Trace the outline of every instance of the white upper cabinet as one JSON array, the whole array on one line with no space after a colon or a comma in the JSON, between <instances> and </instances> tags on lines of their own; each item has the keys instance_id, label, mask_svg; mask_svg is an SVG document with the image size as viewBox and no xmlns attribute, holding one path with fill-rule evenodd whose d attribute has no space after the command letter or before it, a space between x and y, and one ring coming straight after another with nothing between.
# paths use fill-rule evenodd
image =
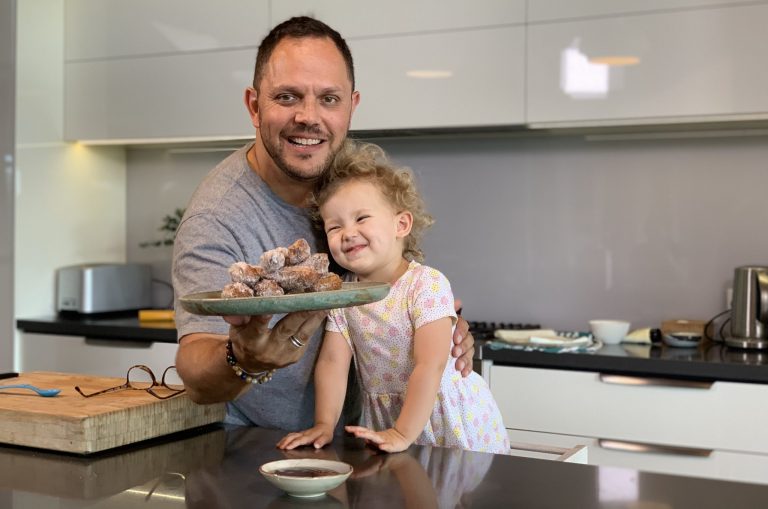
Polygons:
<instances>
[{"instance_id":1,"label":"white upper cabinet","mask_svg":"<svg viewBox=\"0 0 768 509\"><path fill-rule=\"evenodd\" d=\"M127 140L243 138L253 136L254 131L243 103L243 91L251 82L257 47L270 28L268 0L223 0L215 3L202 0L65 0L65 102L64 135L66 140L109 141L119 143Z\"/></svg>"},{"instance_id":2,"label":"white upper cabinet","mask_svg":"<svg viewBox=\"0 0 768 509\"><path fill-rule=\"evenodd\" d=\"M361 102L353 116L352 130L366 130L511 125L524 123L524 26L514 27L355 40L349 42L355 59L357 87L361 94Z\"/></svg>"},{"instance_id":3,"label":"white upper cabinet","mask_svg":"<svg viewBox=\"0 0 768 509\"><path fill-rule=\"evenodd\" d=\"M610 125L680 122L684 123L768 118L768 46L763 32L768 23L768 3L732 7L695 9L691 10L529 25L527 45L527 122L533 126Z\"/></svg>"},{"instance_id":4,"label":"white upper cabinet","mask_svg":"<svg viewBox=\"0 0 768 509\"><path fill-rule=\"evenodd\" d=\"M517 125L524 123L524 102L525 0L477 0L469 7L465 0L395 0L387 2L358 2L346 0L280 0L272 2L272 18L274 24L296 15L311 15L327 23L342 34L349 43L355 62L357 88L361 93L361 102L353 118L352 130L366 130L473 127L484 126Z\"/></svg>"},{"instance_id":5,"label":"white upper cabinet","mask_svg":"<svg viewBox=\"0 0 768 509\"><path fill-rule=\"evenodd\" d=\"M65 0L65 60L100 59L132 55L150 55L239 48L257 46L270 27L267 0L218 0L214 2L198 0Z\"/></svg>"},{"instance_id":6,"label":"white upper cabinet","mask_svg":"<svg viewBox=\"0 0 768 509\"><path fill-rule=\"evenodd\" d=\"M527 21L534 22L605 16L611 16L635 13L648 13L656 11L675 10L703 7L722 6L754 3L756 2L748 0L602 0L528 0Z\"/></svg>"},{"instance_id":7,"label":"white upper cabinet","mask_svg":"<svg viewBox=\"0 0 768 509\"><path fill-rule=\"evenodd\" d=\"M137 58L133 57L67 63L65 77L65 92L64 131L66 139L88 141L112 140L117 143L145 140L176 138L209 140L252 137L254 133L243 99L244 89L251 84L256 49L216 52L188 53Z\"/></svg>"},{"instance_id":8,"label":"white upper cabinet","mask_svg":"<svg viewBox=\"0 0 768 509\"><path fill-rule=\"evenodd\" d=\"M292 16L301 15L310 15L327 23L339 32L346 39L372 36L485 27L525 23L525 0L475 0L469 3L465 0L391 0L384 2L340 0L272 0L272 23L276 24Z\"/></svg>"}]
</instances>

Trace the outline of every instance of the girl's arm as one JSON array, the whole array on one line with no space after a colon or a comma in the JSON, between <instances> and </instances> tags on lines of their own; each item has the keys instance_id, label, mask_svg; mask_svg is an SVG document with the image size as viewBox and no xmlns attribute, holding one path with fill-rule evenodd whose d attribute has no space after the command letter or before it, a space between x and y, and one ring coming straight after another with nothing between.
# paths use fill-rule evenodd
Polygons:
<instances>
[{"instance_id":1,"label":"girl's arm","mask_svg":"<svg viewBox=\"0 0 768 509\"><path fill-rule=\"evenodd\" d=\"M341 414L346 393L348 374L352 353L350 348L341 333L327 331L324 336L323 343L315 367L314 379L315 383L315 425L310 429L286 435L276 446L282 449L293 449L299 446L311 444L316 448L321 448L332 440L334 429Z\"/></svg>"},{"instance_id":2,"label":"girl's arm","mask_svg":"<svg viewBox=\"0 0 768 509\"><path fill-rule=\"evenodd\" d=\"M451 338L452 321L450 317L445 317L424 325L416 330L414 340L414 357L415 367L409 378L404 405L394 427L388 430L377 432L364 427L348 426L347 430L375 444L382 450L389 452L396 452L404 450L421 434L433 410L441 379L445 369L452 343Z\"/></svg>"},{"instance_id":3,"label":"girl's arm","mask_svg":"<svg viewBox=\"0 0 768 509\"><path fill-rule=\"evenodd\" d=\"M409 445L421 434L433 410L442 377L451 348L452 326L452 321L449 316L429 323L415 330L414 347L414 361L415 365L408 382L404 405L394 427L408 441Z\"/></svg>"}]
</instances>

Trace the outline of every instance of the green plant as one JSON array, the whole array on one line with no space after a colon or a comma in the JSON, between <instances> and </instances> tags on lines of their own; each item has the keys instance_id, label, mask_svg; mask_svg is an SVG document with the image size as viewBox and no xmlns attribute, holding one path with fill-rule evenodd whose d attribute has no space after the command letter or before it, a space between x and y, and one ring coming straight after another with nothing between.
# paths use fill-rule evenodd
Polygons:
<instances>
[{"instance_id":1,"label":"green plant","mask_svg":"<svg viewBox=\"0 0 768 509\"><path fill-rule=\"evenodd\" d=\"M143 248L148 247L168 246L173 244L175 239L176 231L186 210L182 208L177 208L173 213L163 217L162 224L158 229L159 231L163 232L163 239L159 240L141 242L139 246Z\"/></svg>"}]
</instances>

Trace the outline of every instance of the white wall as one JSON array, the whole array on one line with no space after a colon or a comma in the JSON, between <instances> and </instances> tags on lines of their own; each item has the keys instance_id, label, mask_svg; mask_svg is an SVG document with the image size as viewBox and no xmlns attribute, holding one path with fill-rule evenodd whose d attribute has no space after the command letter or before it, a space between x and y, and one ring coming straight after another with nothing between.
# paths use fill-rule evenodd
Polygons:
<instances>
[{"instance_id":1,"label":"white wall","mask_svg":"<svg viewBox=\"0 0 768 509\"><path fill-rule=\"evenodd\" d=\"M537 322L554 328L586 330L589 318L627 318L636 326L658 326L662 320L674 318L707 319L725 308L725 291L736 265L752 263L768 265L768 210L764 196L768 185L768 137L587 142L583 137L541 137L477 136L441 139L380 140L393 158L417 171L430 209L437 221L424 242L428 261L445 272L465 304L465 316L471 320ZM128 151L128 258L143 256L134 244L152 234L162 216L184 202L205 173L226 153L169 154L166 149L134 149Z\"/></svg>"},{"instance_id":2,"label":"white wall","mask_svg":"<svg viewBox=\"0 0 768 509\"><path fill-rule=\"evenodd\" d=\"M27 318L54 314L54 272L59 266L96 261L125 261L126 188L125 151L121 148L89 148L63 142L63 2L59 0L25 0L18 3L17 46L16 152L17 156L15 226L15 316ZM17 359L20 350L17 340Z\"/></svg>"}]
</instances>

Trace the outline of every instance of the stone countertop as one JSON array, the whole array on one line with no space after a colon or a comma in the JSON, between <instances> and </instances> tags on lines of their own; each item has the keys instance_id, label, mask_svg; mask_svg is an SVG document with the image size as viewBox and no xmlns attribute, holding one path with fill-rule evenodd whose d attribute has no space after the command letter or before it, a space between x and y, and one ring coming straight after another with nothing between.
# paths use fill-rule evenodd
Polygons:
<instances>
[{"instance_id":1,"label":"stone countertop","mask_svg":"<svg viewBox=\"0 0 768 509\"><path fill-rule=\"evenodd\" d=\"M59 315L17 320L17 328L25 332L45 334L77 336L99 339L110 339L143 342L154 342L177 343L177 332L173 321L155 321L139 322L137 311L132 312L106 313L95 315L83 315L75 313L63 313Z\"/></svg>"},{"instance_id":2,"label":"stone countertop","mask_svg":"<svg viewBox=\"0 0 768 509\"><path fill-rule=\"evenodd\" d=\"M675 348L664 345L655 346L631 344L605 345L594 353L559 353L536 351L527 351L500 347L500 342L488 342L480 347L478 357L500 365L554 369L589 371L630 376L655 377L710 381L727 381L753 383L768 383L768 352L736 349L717 342L705 341L695 348Z\"/></svg>"},{"instance_id":3,"label":"stone countertop","mask_svg":"<svg viewBox=\"0 0 768 509\"><path fill-rule=\"evenodd\" d=\"M86 457L63 455L38 450L0 446L0 505L13 509L32 507L163 507L211 508L215 507L322 508L460 507L471 508L521 507L558 508L672 507L676 509L739 508L762 507L768 498L768 486L647 473L630 469L601 467L449 449L412 446L405 454L375 454L358 440L341 437L319 451L307 449L283 453L273 445L284 433L276 430L215 426ZM354 466L354 476L324 497L310 501L291 498L267 482L258 472L260 464L283 458L310 457L341 460Z\"/></svg>"},{"instance_id":4,"label":"stone countertop","mask_svg":"<svg viewBox=\"0 0 768 509\"><path fill-rule=\"evenodd\" d=\"M705 341L696 348L673 348L665 345L657 346L628 344L606 345L594 353L556 353L495 348L496 342L477 340L476 359L491 360L496 364L538 368L577 370L634 376L676 378L712 381L728 381L754 383L768 383L768 352L742 350L728 347L720 343ZM64 314L57 316L17 320L17 327L25 332L47 334L84 336L89 338L152 342L177 343L176 332L173 322L139 322L137 312L93 316Z\"/></svg>"}]
</instances>

